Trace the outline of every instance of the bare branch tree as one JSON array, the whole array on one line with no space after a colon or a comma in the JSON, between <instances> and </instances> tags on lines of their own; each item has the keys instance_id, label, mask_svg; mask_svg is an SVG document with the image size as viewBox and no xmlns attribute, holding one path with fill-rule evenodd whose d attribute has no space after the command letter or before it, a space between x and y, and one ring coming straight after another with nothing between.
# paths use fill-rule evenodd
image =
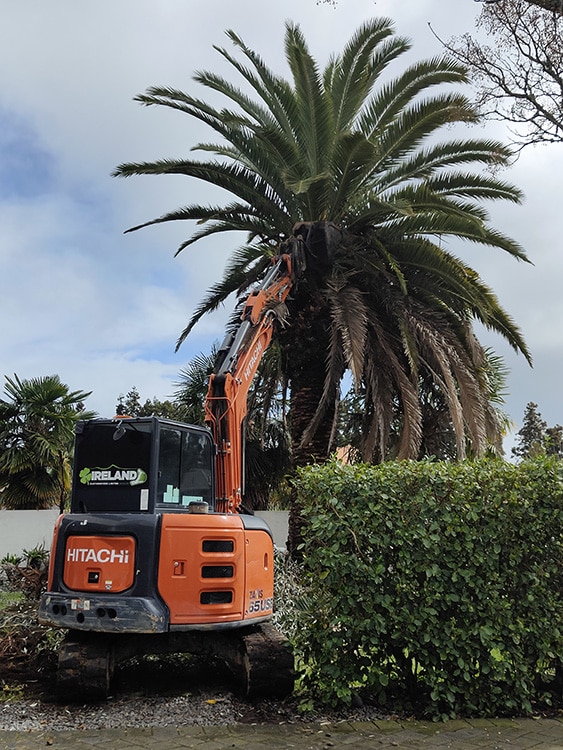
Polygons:
<instances>
[{"instance_id":1,"label":"bare branch tree","mask_svg":"<svg viewBox=\"0 0 563 750\"><path fill-rule=\"evenodd\" d=\"M563 14L563 4L562 0L529 0L534 4L547 10Z\"/></svg>"},{"instance_id":2,"label":"bare branch tree","mask_svg":"<svg viewBox=\"0 0 563 750\"><path fill-rule=\"evenodd\" d=\"M527 0L528 3L548 11L557 13L563 16L563 0ZM499 0L483 0L487 3L494 3L499 2Z\"/></svg>"},{"instance_id":3,"label":"bare branch tree","mask_svg":"<svg viewBox=\"0 0 563 750\"><path fill-rule=\"evenodd\" d=\"M527 3L534 5L543 9L563 15L563 0L527 0ZM317 4L329 3L333 5L337 5L337 0L317 0ZM487 4L494 4L503 0L474 0L477 2L483 2Z\"/></svg>"},{"instance_id":4,"label":"bare branch tree","mask_svg":"<svg viewBox=\"0 0 563 750\"><path fill-rule=\"evenodd\" d=\"M563 141L563 17L560 13L541 9L534 6L562 5L563 0L544 0L531 3L527 0L497 0L486 4L477 22L477 28L485 31L493 43L484 45L469 34L454 38L444 45L448 51L469 68L479 89L477 104L483 116L509 122L515 144L520 148L531 144Z\"/></svg>"}]
</instances>

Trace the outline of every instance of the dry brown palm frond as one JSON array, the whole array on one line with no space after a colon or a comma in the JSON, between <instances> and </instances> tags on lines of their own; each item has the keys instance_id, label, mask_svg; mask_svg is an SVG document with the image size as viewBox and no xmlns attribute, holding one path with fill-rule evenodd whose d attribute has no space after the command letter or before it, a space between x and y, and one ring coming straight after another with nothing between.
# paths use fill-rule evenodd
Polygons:
<instances>
[{"instance_id":1,"label":"dry brown palm frond","mask_svg":"<svg viewBox=\"0 0 563 750\"><path fill-rule=\"evenodd\" d=\"M487 446L485 416L485 398L473 371L468 368L466 363L459 355L459 351L452 347L451 361L452 365L452 371L458 384L459 396L462 406L465 421L469 433L474 454L478 456L484 455Z\"/></svg>"},{"instance_id":2,"label":"dry brown palm frond","mask_svg":"<svg viewBox=\"0 0 563 750\"><path fill-rule=\"evenodd\" d=\"M467 321L462 322L462 335L455 335L450 326L434 316L429 317L424 311L416 311L408 317L409 325L415 332L426 367L446 399L448 406L456 439L458 458L465 457L466 432L469 436L474 455L482 455L486 452L488 435L487 424L488 399L478 376L484 357L482 350L476 341L471 326Z\"/></svg>"},{"instance_id":3,"label":"dry brown palm frond","mask_svg":"<svg viewBox=\"0 0 563 750\"><path fill-rule=\"evenodd\" d=\"M364 293L357 287L349 285L344 279L340 280L334 279L327 284L326 295L329 303L333 326L338 332L341 340L346 366L350 369L356 389L358 388L361 381L364 360L368 318Z\"/></svg>"},{"instance_id":4,"label":"dry brown palm frond","mask_svg":"<svg viewBox=\"0 0 563 750\"><path fill-rule=\"evenodd\" d=\"M381 362L386 362L388 375L392 391L397 393L401 403L403 423L397 457L399 459L417 458L422 438L422 412L415 378L412 374L408 377L404 364L380 322L376 313L372 312L369 316L369 325L371 333L370 342L375 349L381 353ZM386 446L388 441L390 420L389 420L386 434L380 436L381 445ZM384 449L381 455L386 455Z\"/></svg>"},{"instance_id":5,"label":"dry brown palm frond","mask_svg":"<svg viewBox=\"0 0 563 750\"><path fill-rule=\"evenodd\" d=\"M384 460L386 456L388 438L394 414L393 409L393 399L394 391L391 380L381 362L381 358L377 356L376 350L372 349L375 357L367 359L364 373L367 401L372 405L366 417L362 442L362 460L367 461L373 461L376 457L380 460Z\"/></svg>"},{"instance_id":6,"label":"dry brown palm frond","mask_svg":"<svg viewBox=\"0 0 563 750\"><path fill-rule=\"evenodd\" d=\"M403 424L401 432L401 437L396 456L398 460L417 459L422 439L422 413L416 385L408 378L403 370L397 370L398 380L398 385L402 406L402 410Z\"/></svg>"},{"instance_id":7,"label":"dry brown palm frond","mask_svg":"<svg viewBox=\"0 0 563 750\"><path fill-rule=\"evenodd\" d=\"M443 340L439 335L435 326L429 325L420 316L410 315L408 319L409 326L416 337L418 348L425 365L431 376L442 392L447 404L456 440L457 453L459 458L465 457L465 432L463 410L458 396L457 385L451 369L451 350L445 347Z\"/></svg>"}]
</instances>

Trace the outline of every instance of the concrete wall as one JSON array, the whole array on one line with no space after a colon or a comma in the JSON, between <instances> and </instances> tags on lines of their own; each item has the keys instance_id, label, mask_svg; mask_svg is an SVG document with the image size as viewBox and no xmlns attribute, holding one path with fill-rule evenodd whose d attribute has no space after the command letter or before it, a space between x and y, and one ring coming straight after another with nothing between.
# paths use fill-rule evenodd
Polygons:
<instances>
[{"instance_id":1,"label":"concrete wall","mask_svg":"<svg viewBox=\"0 0 563 750\"><path fill-rule=\"evenodd\" d=\"M57 508L43 511L16 511L0 510L0 559L9 554L20 554L24 549L29 550L41 544L48 550L50 547L54 525L59 513ZM288 531L288 511L261 511L255 514L265 519L272 530L275 546L285 549Z\"/></svg>"},{"instance_id":2,"label":"concrete wall","mask_svg":"<svg viewBox=\"0 0 563 750\"><path fill-rule=\"evenodd\" d=\"M264 519L268 523L273 534L275 546L285 550L288 534L288 521L289 511L257 511L256 515Z\"/></svg>"},{"instance_id":3,"label":"concrete wall","mask_svg":"<svg viewBox=\"0 0 563 750\"><path fill-rule=\"evenodd\" d=\"M39 545L43 545L46 549L50 549L54 525L59 513L58 507L53 509L40 511L26 510L20 511L0 510L0 559L9 554L20 554L24 549L29 550Z\"/></svg>"}]
</instances>

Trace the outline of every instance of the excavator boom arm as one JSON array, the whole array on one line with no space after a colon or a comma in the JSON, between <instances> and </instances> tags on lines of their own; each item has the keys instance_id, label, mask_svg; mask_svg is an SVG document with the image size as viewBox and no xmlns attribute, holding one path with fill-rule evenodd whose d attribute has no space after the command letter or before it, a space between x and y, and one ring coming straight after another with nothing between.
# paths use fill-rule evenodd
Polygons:
<instances>
[{"instance_id":1,"label":"excavator boom arm","mask_svg":"<svg viewBox=\"0 0 563 750\"><path fill-rule=\"evenodd\" d=\"M214 436L217 450L216 463L216 490L217 510L224 512L236 512L242 501L244 444L243 431L247 408L247 396L255 374L273 336L275 321L280 318L280 311L295 282L300 263L301 240L293 238L286 243L291 252L278 255L259 288L250 293L245 303L239 326L223 343L217 357L215 369L210 378L205 405L206 422Z\"/></svg>"}]
</instances>

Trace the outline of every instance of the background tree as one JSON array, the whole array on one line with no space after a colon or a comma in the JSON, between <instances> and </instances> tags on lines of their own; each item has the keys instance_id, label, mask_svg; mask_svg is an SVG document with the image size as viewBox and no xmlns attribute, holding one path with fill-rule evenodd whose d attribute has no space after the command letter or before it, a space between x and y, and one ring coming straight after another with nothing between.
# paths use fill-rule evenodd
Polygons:
<instances>
[{"instance_id":1,"label":"background tree","mask_svg":"<svg viewBox=\"0 0 563 750\"><path fill-rule=\"evenodd\" d=\"M522 458L532 458L544 452L547 424L542 418L538 410L538 405L530 401L525 408L522 427L517 433L517 444L512 448L512 453L515 457Z\"/></svg>"},{"instance_id":2,"label":"background tree","mask_svg":"<svg viewBox=\"0 0 563 750\"><path fill-rule=\"evenodd\" d=\"M555 13L561 15L563 14L563 0L525 0L527 4L530 4ZM475 2L484 2L486 5L500 3L504 0L475 0ZM317 0L321 3L327 3L333 5L337 5L337 0Z\"/></svg>"},{"instance_id":3,"label":"background tree","mask_svg":"<svg viewBox=\"0 0 563 750\"><path fill-rule=\"evenodd\" d=\"M525 409L522 426L516 435L517 443L512 449L512 455L521 459L528 459L543 455L553 455L563 458L563 428L560 424L550 428L541 416L536 403L529 402Z\"/></svg>"},{"instance_id":4,"label":"background tree","mask_svg":"<svg viewBox=\"0 0 563 750\"><path fill-rule=\"evenodd\" d=\"M156 398L150 399L146 399L144 403L141 403L141 398L137 389L134 385L126 395L120 394L115 410L115 414L119 416L139 417L148 416L158 416L171 419L181 419L181 409L177 404L169 400L162 401Z\"/></svg>"},{"instance_id":5,"label":"background tree","mask_svg":"<svg viewBox=\"0 0 563 750\"><path fill-rule=\"evenodd\" d=\"M467 82L465 70L449 58L417 62L393 79L381 75L394 60L409 49L408 41L395 35L389 19L376 19L361 26L340 55L334 55L322 71L316 63L298 26L286 24L285 51L291 74L289 81L274 73L233 31L227 33L243 61L221 48L219 52L242 78L243 89L215 73L199 72L194 80L226 99L226 106L218 110L205 99L166 87L154 87L136 99L146 105L168 106L204 122L220 136L220 142L197 145L208 160L174 159L120 165L115 172L119 176L181 174L224 188L235 197L224 206L189 205L133 228L175 220L198 221L197 229L178 250L222 231L247 231L248 244L234 252L223 279L211 288L180 337L180 343L204 314L218 307L232 292L243 294L264 275L280 243L297 233L310 250L308 265L288 305L291 324L278 333L284 376L290 387L290 428L295 463L323 460L333 448L340 382L347 368L365 391L371 455L384 460L392 422L399 412L401 420L397 458L417 457L422 439L422 412L418 383L427 378L443 393L454 431L458 456L463 456L468 439L476 456L485 452L490 429L496 430L483 375L484 352L473 332L472 321L476 318L505 337L515 349L529 356L517 327L476 272L443 248L450 236L505 250L518 259L527 259L519 245L490 226L483 200L520 200L518 189L481 171L482 166L506 164L510 152L496 141L452 138L440 143L436 136L454 123L476 122L476 112L466 97L457 92L435 92L437 86Z\"/></svg>"},{"instance_id":6,"label":"background tree","mask_svg":"<svg viewBox=\"0 0 563 750\"><path fill-rule=\"evenodd\" d=\"M526 4L533 5L537 7L559 15L563 15L563 0L526 0ZM479 2L484 2L487 4L493 4L502 3L504 0L476 0Z\"/></svg>"},{"instance_id":7,"label":"background tree","mask_svg":"<svg viewBox=\"0 0 563 750\"><path fill-rule=\"evenodd\" d=\"M174 400L184 421L189 424L204 425L205 419L204 404L208 388L210 374L212 373L215 359L217 354L217 345L214 343L209 354L201 353L193 358L180 372L178 380L175 384Z\"/></svg>"},{"instance_id":8,"label":"background tree","mask_svg":"<svg viewBox=\"0 0 563 750\"><path fill-rule=\"evenodd\" d=\"M75 424L77 420L94 416L93 412L85 411L83 402L91 393L80 391L72 391L55 375L22 380L15 375L5 379L5 398L0 400L0 496L2 505L9 509L43 509L58 504L62 512L70 492L71 478L71 462Z\"/></svg>"},{"instance_id":9,"label":"background tree","mask_svg":"<svg viewBox=\"0 0 563 750\"><path fill-rule=\"evenodd\" d=\"M553 455L563 459L563 426L559 425L555 425L554 427L548 427L546 430L546 435L545 442L547 455Z\"/></svg>"},{"instance_id":10,"label":"background tree","mask_svg":"<svg viewBox=\"0 0 563 750\"><path fill-rule=\"evenodd\" d=\"M563 16L563 4L562 0L528 0L528 2L546 10Z\"/></svg>"},{"instance_id":11,"label":"background tree","mask_svg":"<svg viewBox=\"0 0 563 750\"><path fill-rule=\"evenodd\" d=\"M481 113L490 118L506 121L510 125L515 142L520 148L530 144L563 141L563 19L560 0L531 3L525 0L502 0L485 5L476 25L478 30L484 31L491 41L485 44L469 33L451 40L445 46L460 61L467 66L478 87L477 105Z\"/></svg>"}]
</instances>

